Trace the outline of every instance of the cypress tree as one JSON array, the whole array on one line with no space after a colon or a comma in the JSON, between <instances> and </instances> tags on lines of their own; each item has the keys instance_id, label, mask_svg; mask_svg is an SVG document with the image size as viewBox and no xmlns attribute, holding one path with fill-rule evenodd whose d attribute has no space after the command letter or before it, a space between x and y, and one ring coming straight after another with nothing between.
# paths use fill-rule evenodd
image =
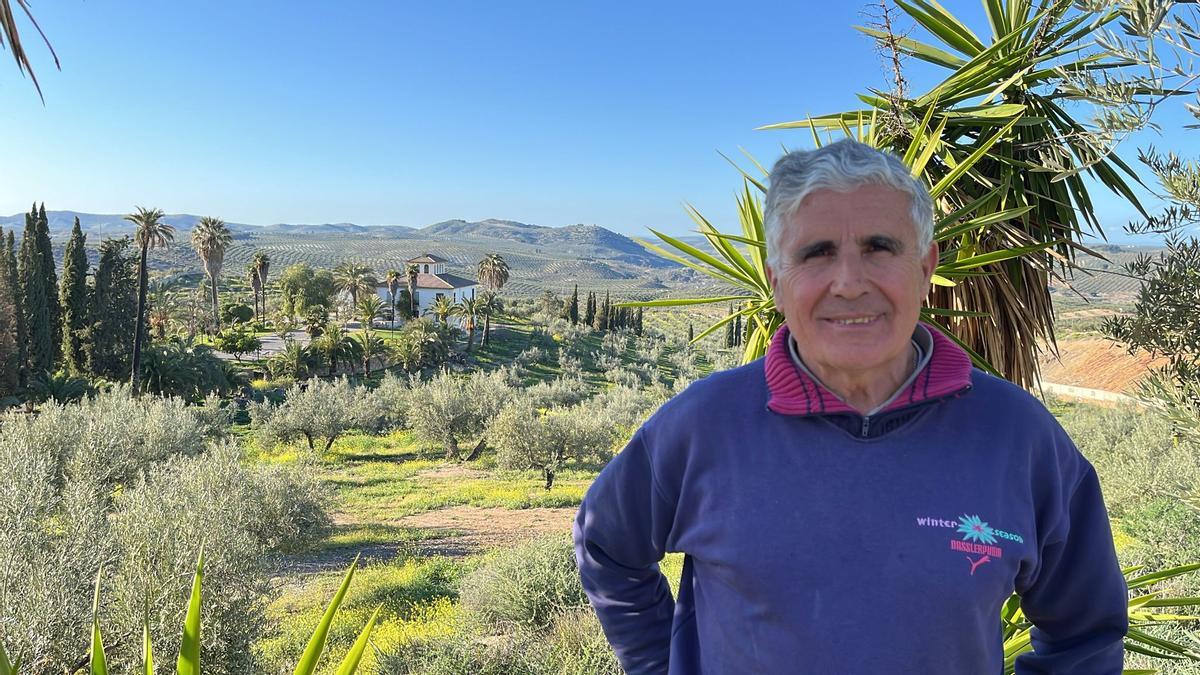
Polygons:
<instances>
[{"instance_id":1,"label":"cypress tree","mask_svg":"<svg viewBox=\"0 0 1200 675\"><path fill-rule=\"evenodd\" d=\"M735 324L732 318L725 323L725 335L724 344L725 348L730 348L734 347ZM732 317L734 313L734 309L732 304L729 309L728 316Z\"/></svg>"},{"instance_id":2,"label":"cypress tree","mask_svg":"<svg viewBox=\"0 0 1200 675\"><path fill-rule=\"evenodd\" d=\"M638 336L643 335L643 316L644 308L639 307L637 311L636 320L635 331Z\"/></svg>"},{"instance_id":3,"label":"cypress tree","mask_svg":"<svg viewBox=\"0 0 1200 675\"><path fill-rule=\"evenodd\" d=\"M734 340L734 347L742 346L743 342L743 323L741 315L737 315L736 320Z\"/></svg>"},{"instance_id":4,"label":"cypress tree","mask_svg":"<svg viewBox=\"0 0 1200 675\"><path fill-rule=\"evenodd\" d=\"M7 235L7 240L4 247L0 254L6 258L5 268L7 275L7 287L13 298L15 311L14 320L15 335L17 346L16 357L16 364L18 383L18 388L23 388L27 382L27 375L26 364L28 339L24 298L17 259L14 231L10 230Z\"/></svg>"},{"instance_id":5,"label":"cypress tree","mask_svg":"<svg viewBox=\"0 0 1200 675\"><path fill-rule=\"evenodd\" d=\"M91 323L87 344L88 350L88 370L96 375L115 380L121 380L129 377L132 359L132 348L130 338L137 324L138 272L136 253L128 236L119 239L105 240L100 247L100 258L96 269L89 318Z\"/></svg>"},{"instance_id":6,"label":"cypress tree","mask_svg":"<svg viewBox=\"0 0 1200 675\"><path fill-rule=\"evenodd\" d=\"M38 247L38 218L35 208L26 217L18 264L26 321L28 349L26 357L27 374L34 377L53 370L54 356L53 334L50 309L51 298L46 292L44 259Z\"/></svg>"},{"instance_id":7,"label":"cypress tree","mask_svg":"<svg viewBox=\"0 0 1200 675\"><path fill-rule=\"evenodd\" d=\"M43 283L47 300L51 334L52 356L52 370L57 365L61 357L62 335L62 320L60 307L57 301L59 291L57 273L44 202L38 208L37 223L37 249L42 259Z\"/></svg>"},{"instance_id":8,"label":"cypress tree","mask_svg":"<svg viewBox=\"0 0 1200 675\"><path fill-rule=\"evenodd\" d=\"M694 327L692 323L688 323L688 340L689 346L694 339Z\"/></svg>"},{"instance_id":9,"label":"cypress tree","mask_svg":"<svg viewBox=\"0 0 1200 675\"><path fill-rule=\"evenodd\" d=\"M595 316L593 326L596 331L606 330L608 327L608 310L607 301L602 305L598 306Z\"/></svg>"},{"instance_id":10,"label":"cypress tree","mask_svg":"<svg viewBox=\"0 0 1200 675\"><path fill-rule=\"evenodd\" d=\"M81 229L79 220L76 216L71 235L64 252L63 275L59 295L59 302L62 321L62 361L66 369L74 373L81 373L86 370L87 354L85 342L88 324L88 313L90 301L87 283L88 262L85 247L86 239Z\"/></svg>"},{"instance_id":11,"label":"cypress tree","mask_svg":"<svg viewBox=\"0 0 1200 675\"><path fill-rule=\"evenodd\" d=\"M594 292L589 292L585 304L585 312L583 320L583 323L589 326L593 325L595 320L596 307L595 304L595 296Z\"/></svg>"},{"instance_id":12,"label":"cypress tree","mask_svg":"<svg viewBox=\"0 0 1200 675\"><path fill-rule=\"evenodd\" d=\"M21 358L17 332L17 322L21 309L18 303L15 268L10 270L10 263L3 230L0 227L0 399L15 395L20 385Z\"/></svg>"},{"instance_id":13,"label":"cypress tree","mask_svg":"<svg viewBox=\"0 0 1200 675\"><path fill-rule=\"evenodd\" d=\"M579 310L578 285L576 284L569 302L568 311L568 318L572 324L578 324L579 320Z\"/></svg>"}]
</instances>

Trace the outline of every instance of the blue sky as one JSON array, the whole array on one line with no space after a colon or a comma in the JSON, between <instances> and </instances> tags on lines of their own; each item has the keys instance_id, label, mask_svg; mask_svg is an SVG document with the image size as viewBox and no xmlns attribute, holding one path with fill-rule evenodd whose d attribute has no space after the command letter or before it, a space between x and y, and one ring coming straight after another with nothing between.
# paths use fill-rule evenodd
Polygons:
<instances>
[{"instance_id":1,"label":"blue sky","mask_svg":"<svg viewBox=\"0 0 1200 675\"><path fill-rule=\"evenodd\" d=\"M881 63L868 40L850 27L863 22L860 2L755 2L752 12L729 3L509 2L505 3L291 2L130 3L111 0L41 0L32 7L63 63L58 73L27 22L21 25L45 95L45 105L4 53L0 60L0 215L24 211L35 198L50 208L121 214L141 205L256 224L342 222L420 226L451 218L504 218L551 226L592 222L628 234L645 234L648 226L679 233L692 227L681 205L690 202L719 225L734 227L733 194L741 183L717 151L735 156L742 147L767 164L786 146L805 145L802 132L754 131L756 126L855 107L854 93L887 85ZM1181 105L1163 115L1164 137L1136 139L1199 155L1200 132L1183 132ZM1130 210L1108 196L1097 199L1110 236L1117 239ZM980 26L977 2L948 2L948 6ZM928 77L913 63L917 85Z\"/></svg>"}]
</instances>

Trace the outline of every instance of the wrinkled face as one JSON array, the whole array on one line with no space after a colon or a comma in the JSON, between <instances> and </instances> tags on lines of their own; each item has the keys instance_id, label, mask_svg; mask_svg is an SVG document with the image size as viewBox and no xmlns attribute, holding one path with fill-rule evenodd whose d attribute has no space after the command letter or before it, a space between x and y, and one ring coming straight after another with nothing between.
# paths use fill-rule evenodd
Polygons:
<instances>
[{"instance_id":1,"label":"wrinkled face","mask_svg":"<svg viewBox=\"0 0 1200 675\"><path fill-rule=\"evenodd\" d=\"M881 376L908 369L909 346L938 256L936 244L918 251L916 231L909 215L909 196L889 186L869 184L847 193L820 189L809 194L790 218L782 223L778 268L767 269L777 306L783 314L805 362L821 378Z\"/></svg>"}]
</instances>

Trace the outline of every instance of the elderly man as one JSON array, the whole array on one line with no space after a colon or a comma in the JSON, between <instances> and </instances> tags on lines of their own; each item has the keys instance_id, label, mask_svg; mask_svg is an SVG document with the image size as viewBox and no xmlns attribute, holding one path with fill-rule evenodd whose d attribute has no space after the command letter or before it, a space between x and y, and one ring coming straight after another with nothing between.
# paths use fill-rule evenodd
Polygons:
<instances>
[{"instance_id":1,"label":"elderly man","mask_svg":"<svg viewBox=\"0 0 1200 675\"><path fill-rule=\"evenodd\" d=\"M809 152L793 152L780 159L771 172L766 207L769 279L784 322L763 360L703 379L661 408L598 477L584 499L575 524L576 551L584 588L626 673L715 674L767 673L973 675L1003 673L1001 606L1014 590L1033 624L1033 651L1016 659L1016 673L1116 675L1122 671L1127 591L1116 557L1096 473L1045 408L1022 389L973 368L967 355L937 330L917 321L938 257L929 194L896 158L850 140ZM685 553L677 600L656 565L667 551Z\"/></svg>"}]
</instances>

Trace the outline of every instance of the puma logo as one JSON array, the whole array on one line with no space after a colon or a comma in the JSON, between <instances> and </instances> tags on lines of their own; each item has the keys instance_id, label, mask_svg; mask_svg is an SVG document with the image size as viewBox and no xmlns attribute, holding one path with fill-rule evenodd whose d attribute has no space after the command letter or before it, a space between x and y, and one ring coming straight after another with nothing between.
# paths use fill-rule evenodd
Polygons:
<instances>
[{"instance_id":1,"label":"puma logo","mask_svg":"<svg viewBox=\"0 0 1200 675\"><path fill-rule=\"evenodd\" d=\"M983 564L991 561L991 558L986 554L977 560L972 560L970 556L966 556L971 565L970 575L974 576L973 575L975 571L979 566Z\"/></svg>"}]
</instances>

